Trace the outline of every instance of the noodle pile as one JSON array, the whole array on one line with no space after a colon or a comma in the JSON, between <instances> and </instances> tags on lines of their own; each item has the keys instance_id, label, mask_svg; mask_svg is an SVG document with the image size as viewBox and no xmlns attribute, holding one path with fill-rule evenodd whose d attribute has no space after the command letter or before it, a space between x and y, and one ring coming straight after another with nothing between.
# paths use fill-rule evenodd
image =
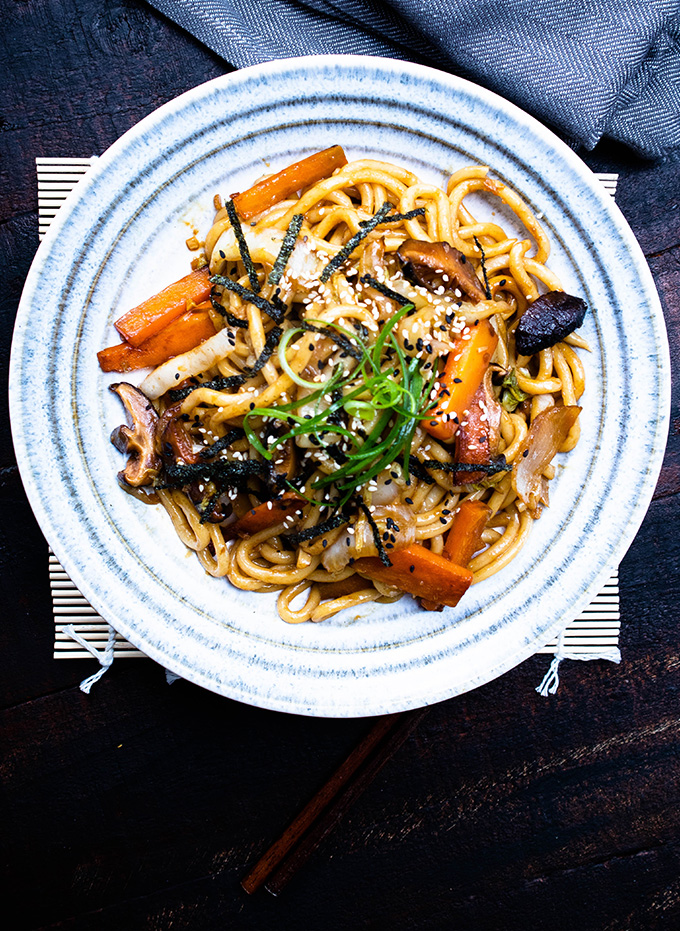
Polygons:
<instances>
[{"instance_id":1,"label":"noodle pile","mask_svg":"<svg viewBox=\"0 0 680 931\"><path fill-rule=\"evenodd\" d=\"M514 334L520 318L544 291L562 292L561 284L546 264L551 246L539 222L519 196L479 166L466 167L452 175L445 190L423 183L406 168L368 159L348 163L329 176L249 219L239 218L234 203L221 204L203 246L213 285L210 311L217 334L194 349L159 366L139 387L159 412L158 449L165 462L151 497L164 505L182 542L195 552L205 571L249 592L278 592L278 611L285 622L319 621L368 602L392 602L404 596L399 586L361 574L362 558L390 565L390 554L417 543L441 557L459 506L465 501L484 502L488 516L469 566L475 583L507 567L526 541L532 524L548 501L548 482L556 473L551 454L574 449L580 432L575 418L539 463L532 496L523 493L517 472L518 458L536 457L531 424L550 408L575 408L584 389L584 371L575 349L587 345L573 333L530 356L518 355ZM475 456L475 442L468 440L467 461L460 451L468 410L459 418L444 414L443 363L483 326L495 342L479 397L485 454ZM399 250L414 242L452 245L476 280L471 293L442 269L429 268L429 279L421 284ZM474 191L499 199L515 214L526 233L516 239L494 222L478 222L464 203ZM440 421L457 420L448 440L429 427L436 407Z\"/></svg>"}]
</instances>

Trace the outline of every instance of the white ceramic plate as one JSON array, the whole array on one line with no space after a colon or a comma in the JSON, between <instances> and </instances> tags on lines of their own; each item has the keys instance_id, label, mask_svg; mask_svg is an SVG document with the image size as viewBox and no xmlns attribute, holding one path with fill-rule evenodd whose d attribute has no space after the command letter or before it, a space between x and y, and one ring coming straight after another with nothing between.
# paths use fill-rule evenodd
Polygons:
<instances>
[{"instance_id":1,"label":"white ceramic plate","mask_svg":"<svg viewBox=\"0 0 680 931\"><path fill-rule=\"evenodd\" d=\"M592 599L631 542L650 502L666 442L670 384L667 340L658 298L644 258L620 212L580 160L542 125L506 101L465 81L414 65L375 58L330 56L286 60L239 71L196 88L153 113L110 148L57 217L32 266L17 318L11 366L11 413L17 455L28 496L50 545L84 595L117 630L144 652L181 676L227 696L262 707L320 716L370 716L436 702L487 682L525 659L557 634ZM163 510L139 503L120 490L115 479L123 459L109 443L109 432L125 418L97 366L96 350L117 340L111 322L135 303L188 272L189 254L184 243L194 226L204 233L211 223L213 194L241 190L263 174L336 142L344 146L350 158L376 156L411 168L424 179L441 184L449 172L472 162L490 165L494 175L518 190L543 219L554 245L551 264L570 292L583 296L591 309L583 331L590 344L581 443L563 463L551 491L552 506L535 526L528 546L504 572L470 590L459 607L439 613L422 612L408 596L395 605L373 605L320 624L286 625L276 615L274 596L248 594L207 576L178 541Z\"/></svg>"}]
</instances>

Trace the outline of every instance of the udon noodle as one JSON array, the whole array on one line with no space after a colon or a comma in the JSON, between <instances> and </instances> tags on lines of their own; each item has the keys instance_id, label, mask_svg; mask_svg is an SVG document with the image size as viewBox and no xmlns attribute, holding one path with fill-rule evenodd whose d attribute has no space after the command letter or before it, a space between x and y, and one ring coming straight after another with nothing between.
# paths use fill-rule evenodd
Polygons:
<instances>
[{"instance_id":1,"label":"udon noodle","mask_svg":"<svg viewBox=\"0 0 680 931\"><path fill-rule=\"evenodd\" d=\"M163 504L182 543L194 550L204 571L248 592L278 592L278 611L286 622L318 621L369 602L392 602L409 593L431 610L455 603L469 583L482 581L507 566L527 541L532 524L548 501L548 484L555 474L554 454L571 451L579 440L578 401L584 389L584 370L576 350L587 346L570 325L554 331L545 347L521 355L515 334L521 318L544 295L564 295L561 283L548 266L550 241L536 216L515 192L477 165L455 171L445 189L424 183L408 169L369 158L347 163L251 215L236 195L224 203L216 197L217 214L203 246L211 285L209 313L216 335L158 366L139 387L155 407L153 462L137 493ZM515 218L511 228L472 215L469 194L500 202ZM451 595L446 564L457 553L460 589ZM137 462L142 452L129 438L125 448Z\"/></svg>"}]
</instances>

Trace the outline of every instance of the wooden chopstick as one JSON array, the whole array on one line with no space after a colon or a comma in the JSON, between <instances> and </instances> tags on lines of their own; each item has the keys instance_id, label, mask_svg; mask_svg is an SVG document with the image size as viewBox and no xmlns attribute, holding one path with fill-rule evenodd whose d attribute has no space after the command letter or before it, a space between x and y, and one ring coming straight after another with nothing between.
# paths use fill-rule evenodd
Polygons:
<instances>
[{"instance_id":1,"label":"wooden chopstick","mask_svg":"<svg viewBox=\"0 0 680 931\"><path fill-rule=\"evenodd\" d=\"M245 891L252 894L263 885L272 895L278 895L303 865L410 734L427 712L426 708L381 717L328 780L307 804L283 833L248 872L241 884Z\"/></svg>"}]
</instances>

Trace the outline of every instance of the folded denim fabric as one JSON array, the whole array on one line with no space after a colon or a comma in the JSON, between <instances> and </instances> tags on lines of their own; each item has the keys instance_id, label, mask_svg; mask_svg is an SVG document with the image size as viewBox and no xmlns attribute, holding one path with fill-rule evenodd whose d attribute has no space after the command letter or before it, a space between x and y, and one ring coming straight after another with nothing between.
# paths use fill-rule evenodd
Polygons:
<instances>
[{"instance_id":1,"label":"folded denim fabric","mask_svg":"<svg viewBox=\"0 0 680 931\"><path fill-rule=\"evenodd\" d=\"M641 154L656 159L680 149L680 0L426 0L149 0L159 10L237 68L279 58L318 54L368 54L414 61L459 75L501 94L552 127L572 145L591 149L604 135L625 143Z\"/></svg>"}]
</instances>

